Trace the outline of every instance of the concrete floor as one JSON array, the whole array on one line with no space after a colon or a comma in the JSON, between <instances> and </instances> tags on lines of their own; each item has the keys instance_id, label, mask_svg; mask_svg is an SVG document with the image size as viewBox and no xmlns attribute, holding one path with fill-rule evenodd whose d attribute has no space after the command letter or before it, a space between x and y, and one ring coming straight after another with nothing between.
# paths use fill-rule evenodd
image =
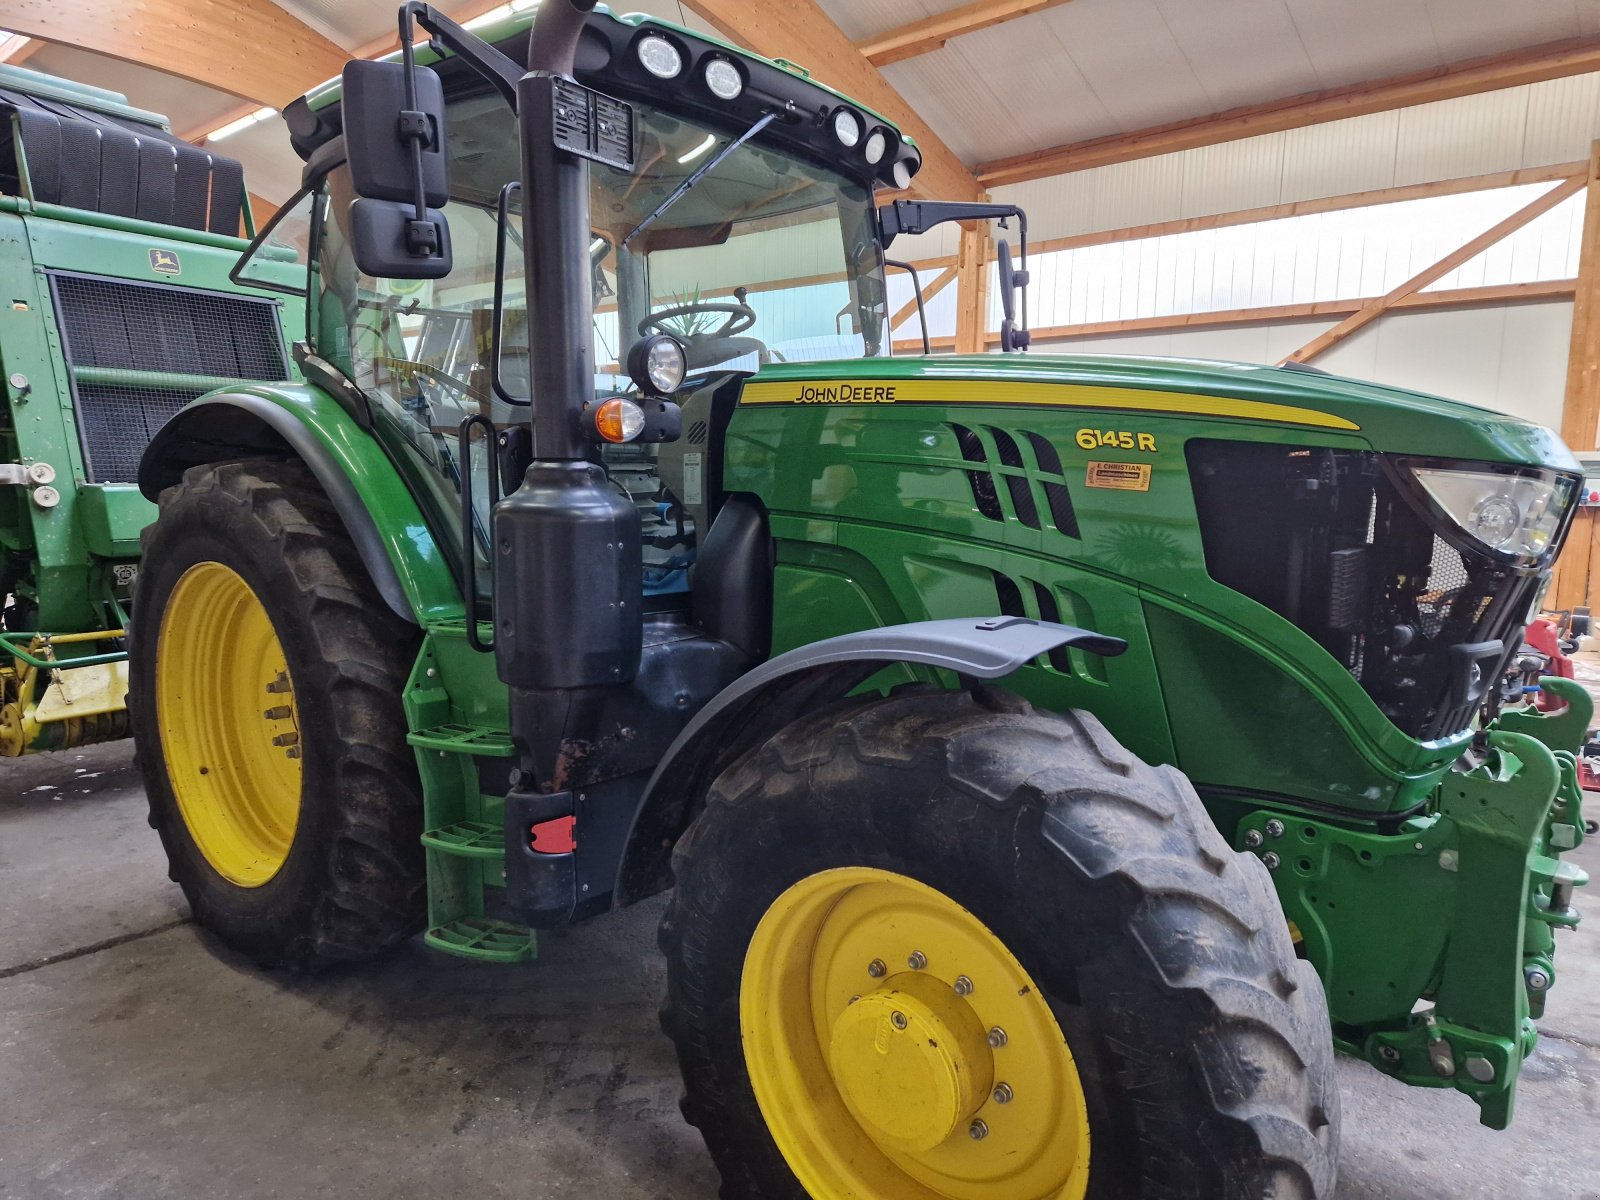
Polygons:
<instances>
[{"instance_id":1,"label":"concrete floor","mask_svg":"<svg viewBox=\"0 0 1600 1200\"><path fill-rule=\"evenodd\" d=\"M336 1194L344 1200L410 1200L433 1196L674 1200L714 1196L716 1180L697 1135L678 1117L676 1065L654 1017L664 975L653 946L657 903L546 940L540 962L516 969L463 965L413 945L379 963L306 980L263 973L223 951L188 923L180 894L168 881L126 745L0 764L0 1196L7 1200L287 1200ZM1345 1106L1341 1199L1600 1197L1600 916L1562 941L1560 978L1539 1050L1524 1072L1516 1126L1500 1135L1476 1126L1474 1106L1454 1092L1408 1090L1355 1063L1340 1063ZM1600 838L1578 855L1592 873L1600 873Z\"/></svg>"}]
</instances>

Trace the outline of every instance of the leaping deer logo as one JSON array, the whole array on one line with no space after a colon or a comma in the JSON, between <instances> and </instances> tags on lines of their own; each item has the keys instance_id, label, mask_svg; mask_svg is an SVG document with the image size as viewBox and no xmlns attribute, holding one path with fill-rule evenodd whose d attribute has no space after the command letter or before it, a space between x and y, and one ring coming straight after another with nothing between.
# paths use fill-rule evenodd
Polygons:
<instances>
[{"instance_id":1,"label":"leaping deer logo","mask_svg":"<svg viewBox=\"0 0 1600 1200\"><path fill-rule=\"evenodd\" d=\"M171 275L177 275L181 273L181 266L178 256L174 251L158 248L151 248L149 252L150 267L154 272Z\"/></svg>"}]
</instances>

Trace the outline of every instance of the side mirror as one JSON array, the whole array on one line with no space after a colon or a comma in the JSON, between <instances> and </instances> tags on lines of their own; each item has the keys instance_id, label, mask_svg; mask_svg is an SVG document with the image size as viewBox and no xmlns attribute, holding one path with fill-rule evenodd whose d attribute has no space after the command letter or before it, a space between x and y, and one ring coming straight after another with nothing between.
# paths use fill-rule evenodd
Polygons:
<instances>
[{"instance_id":1,"label":"side mirror","mask_svg":"<svg viewBox=\"0 0 1600 1200\"><path fill-rule=\"evenodd\" d=\"M359 61L347 63L342 75L344 140L353 189L359 198L351 204L348 236L357 266L366 275L395 279L437 279L448 275L453 265L447 219L439 210L449 199L443 90L434 71L410 65L409 46L406 63Z\"/></svg>"},{"instance_id":2,"label":"side mirror","mask_svg":"<svg viewBox=\"0 0 1600 1200\"><path fill-rule=\"evenodd\" d=\"M998 265L997 270L1003 316L1001 331L1002 352L1008 353L1027 349L1031 342L1031 336L1027 328L1025 318L1021 328L1017 324L1016 299L1019 288L1026 288L1029 273L1015 267L1008 240L1001 238L998 243Z\"/></svg>"},{"instance_id":3,"label":"side mirror","mask_svg":"<svg viewBox=\"0 0 1600 1200\"><path fill-rule=\"evenodd\" d=\"M436 72L426 67L415 67L415 98L407 95L407 68L401 62L353 61L344 65L342 111L346 153L354 192L364 198L415 203L419 180L426 206L441 208L449 198L442 84Z\"/></svg>"}]
</instances>

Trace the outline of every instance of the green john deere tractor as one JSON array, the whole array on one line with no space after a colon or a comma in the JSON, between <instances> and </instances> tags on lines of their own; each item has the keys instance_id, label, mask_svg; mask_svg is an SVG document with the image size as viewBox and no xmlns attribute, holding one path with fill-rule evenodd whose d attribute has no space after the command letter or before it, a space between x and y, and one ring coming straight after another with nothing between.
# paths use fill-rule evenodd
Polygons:
<instances>
[{"instance_id":1,"label":"green john deere tractor","mask_svg":"<svg viewBox=\"0 0 1600 1200\"><path fill-rule=\"evenodd\" d=\"M241 221L254 233L240 164L173 137L165 118L129 107L124 96L19 68L0 66L0 328L0 694L0 758L126 737L126 608L137 566L139 534L157 513L134 485L140 454L163 422L189 400L236 379L286 380L291 377L280 320L284 299L233 284L228 275L247 243L238 237Z\"/></svg>"},{"instance_id":2,"label":"green john deere tractor","mask_svg":"<svg viewBox=\"0 0 1600 1200\"><path fill-rule=\"evenodd\" d=\"M304 968L371 955L413 934L467 959L519 962L539 930L587 920L673 887L661 932L686 1100L732 1196L990 1200L1332 1195L1338 1138L1335 1049L1404 1082L1463 1091L1502 1128L1582 874L1558 857L1584 836L1573 758L1592 706L1570 682L1554 715L1497 708L1498 680L1570 521L1579 467L1548 430L1444 400L1305 371L1179 361L1050 357L889 358L884 254L895 236L943 221L1021 217L1003 206L873 202L915 175L919 152L887 122L796 69L659 21L549 0L477 38L420 3L401 10L430 40L390 62L358 64L286 110L306 190L277 220L303 246L305 385L223 389L186 408L157 434L139 470L145 496L160 499L133 610L131 706L155 824L199 921L262 962Z\"/></svg>"}]
</instances>

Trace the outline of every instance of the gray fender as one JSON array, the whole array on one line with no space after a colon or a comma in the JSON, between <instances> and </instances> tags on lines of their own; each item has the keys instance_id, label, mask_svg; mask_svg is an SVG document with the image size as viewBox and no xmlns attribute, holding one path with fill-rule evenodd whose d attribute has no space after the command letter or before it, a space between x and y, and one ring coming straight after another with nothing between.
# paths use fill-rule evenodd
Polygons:
<instances>
[{"instance_id":1,"label":"gray fender","mask_svg":"<svg viewBox=\"0 0 1600 1200\"><path fill-rule=\"evenodd\" d=\"M223 392L207 396L179 411L158 431L142 455L137 482L144 497L156 502L163 490L180 482L185 471L195 466L243 457L281 455L287 450L305 463L337 511L371 579L388 607L409 623L417 622L372 516L338 461L294 413L264 398L248 394Z\"/></svg>"},{"instance_id":2,"label":"gray fender","mask_svg":"<svg viewBox=\"0 0 1600 1200\"><path fill-rule=\"evenodd\" d=\"M619 908L670 885L670 848L690 822L707 787L734 758L771 737L803 713L846 695L886 666L908 664L937 668L982 681L1003 678L1063 645L1110 657L1126 651L1126 641L1080 628L1013 617L929 621L861 631L807 645L766 662L727 687L691 720L667 751L644 790L625 846L614 895Z\"/></svg>"}]
</instances>

